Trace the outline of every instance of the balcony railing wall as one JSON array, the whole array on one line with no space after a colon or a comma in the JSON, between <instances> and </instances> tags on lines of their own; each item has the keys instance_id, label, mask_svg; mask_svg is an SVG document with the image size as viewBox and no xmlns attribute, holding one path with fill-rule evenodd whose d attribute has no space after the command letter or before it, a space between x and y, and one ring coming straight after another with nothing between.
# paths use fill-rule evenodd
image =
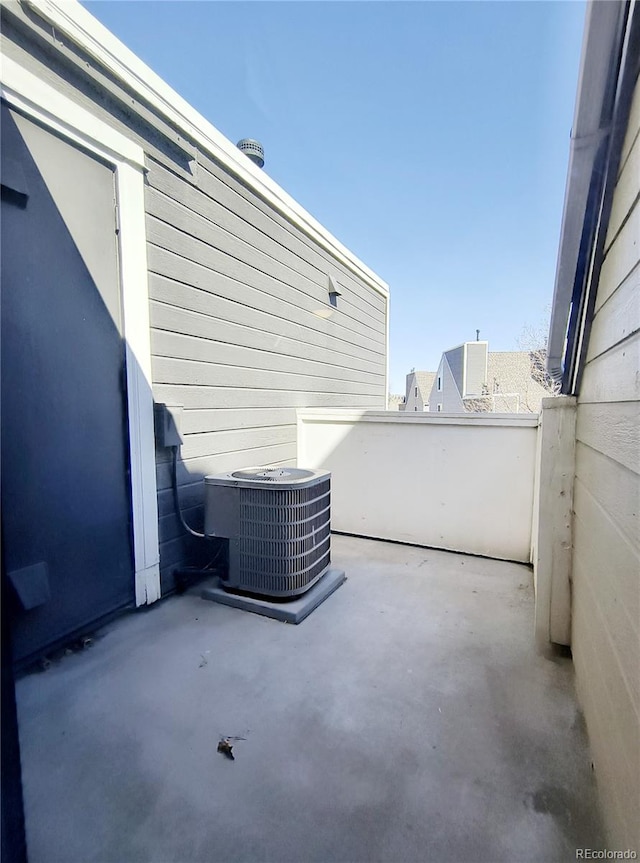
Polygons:
<instances>
[{"instance_id":1,"label":"balcony railing wall","mask_svg":"<svg viewBox=\"0 0 640 863\"><path fill-rule=\"evenodd\" d=\"M436 414L412 414L370 411L320 410L298 412L298 465L311 468L322 467L332 471L332 528L336 531L518 561L531 562L533 502L536 466L538 415Z\"/></svg>"}]
</instances>

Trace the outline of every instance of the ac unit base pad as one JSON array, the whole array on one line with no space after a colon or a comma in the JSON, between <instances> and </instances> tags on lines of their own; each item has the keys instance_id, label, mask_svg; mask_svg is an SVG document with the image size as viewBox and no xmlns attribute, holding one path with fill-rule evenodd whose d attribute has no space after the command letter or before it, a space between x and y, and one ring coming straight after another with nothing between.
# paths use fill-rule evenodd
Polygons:
<instances>
[{"instance_id":1,"label":"ac unit base pad","mask_svg":"<svg viewBox=\"0 0 640 863\"><path fill-rule=\"evenodd\" d=\"M226 591L221 585L221 581L218 577L201 590L201 598L276 619L287 623L298 624L303 620L337 589L346 579L345 571L329 568L323 576L304 594L292 600L282 602L272 601L255 596L236 594Z\"/></svg>"}]
</instances>

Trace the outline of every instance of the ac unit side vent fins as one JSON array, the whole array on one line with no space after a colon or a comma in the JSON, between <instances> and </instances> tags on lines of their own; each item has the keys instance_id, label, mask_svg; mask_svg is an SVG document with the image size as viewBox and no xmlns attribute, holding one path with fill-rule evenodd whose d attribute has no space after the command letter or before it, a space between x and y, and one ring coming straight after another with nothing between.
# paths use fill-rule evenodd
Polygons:
<instances>
[{"instance_id":1,"label":"ac unit side vent fins","mask_svg":"<svg viewBox=\"0 0 640 863\"><path fill-rule=\"evenodd\" d=\"M330 476L329 472L294 469L251 468L205 479L205 534L229 537L229 569L227 586L232 589L277 597L293 597L305 592L321 577L330 564Z\"/></svg>"}]
</instances>

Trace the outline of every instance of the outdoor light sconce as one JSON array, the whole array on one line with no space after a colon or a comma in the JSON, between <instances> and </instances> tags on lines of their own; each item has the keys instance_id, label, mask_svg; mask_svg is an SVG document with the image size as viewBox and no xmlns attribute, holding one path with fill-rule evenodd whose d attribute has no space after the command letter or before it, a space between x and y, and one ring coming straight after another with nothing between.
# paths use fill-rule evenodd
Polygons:
<instances>
[{"instance_id":1,"label":"outdoor light sconce","mask_svg":"<svg viewBox=\"0 0 640 863\"><path fill-rule=\"evenodd\" d=\"M337 302L338 298L342 295L338 288L338 284L336 280L330 275L328 276L329 286L329 301L332 306L337 308Z\"/></svg>"}]
</instances>

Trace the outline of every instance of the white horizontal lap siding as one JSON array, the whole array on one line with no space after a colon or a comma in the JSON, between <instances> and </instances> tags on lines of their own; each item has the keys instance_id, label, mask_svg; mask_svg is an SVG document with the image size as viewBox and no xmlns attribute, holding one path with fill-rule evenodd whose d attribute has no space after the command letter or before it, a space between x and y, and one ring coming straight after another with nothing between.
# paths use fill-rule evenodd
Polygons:
<instances>
[{"instance_id":1,"label":"white horizontal lap siding","mask_svg":"<svg viewBox=\"0 0 640 863\"><path fill-rule=\"evenodd\" d=\"M640 839L636 808L640 795L640 545L640 204L640 90L637 85L614 199L584 373L577 407L577 427L573 571L572 644L578 690L586 717L599 786L615 847L639 847Z\"/></svg>"}]
</instances>

